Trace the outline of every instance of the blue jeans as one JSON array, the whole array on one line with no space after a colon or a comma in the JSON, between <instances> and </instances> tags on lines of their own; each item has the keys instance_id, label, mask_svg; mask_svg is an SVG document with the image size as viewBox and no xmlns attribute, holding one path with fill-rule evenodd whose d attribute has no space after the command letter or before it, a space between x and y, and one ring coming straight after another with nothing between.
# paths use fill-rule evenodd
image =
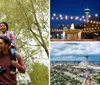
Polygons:
<instances>
[{"instance_id":1,"label":"blue jeans","mask_svg":"<svg viewBox=\"0 0 100 85\"><path fill-rule=\"evenodd\" d=\"M14 48L10 48L10 53L13 61L14 59L16 62L16 49ZM12 66L11 69L12 72L16 72L16 67Z\"/></svg>"},{"instance_id":2,"label":"blue jeans","mask_svg":"<svg viewBox=\"0 0 100 85\"><path fill-rule=\"evenodd\" d=\"M16 49L14 48L10 48L10 52L12 57L13 58L11 59L16 61Z\"/></svg>"}]
</instances>

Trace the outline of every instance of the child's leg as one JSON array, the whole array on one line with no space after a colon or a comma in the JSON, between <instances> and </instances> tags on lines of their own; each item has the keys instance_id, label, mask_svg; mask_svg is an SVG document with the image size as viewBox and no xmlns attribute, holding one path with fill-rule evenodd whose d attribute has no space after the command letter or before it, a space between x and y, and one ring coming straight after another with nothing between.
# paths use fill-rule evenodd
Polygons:
<instances>
[{"instance_id":1,"label":"child's leg","mask_svg":"<svg viewBox=\"0 0 100 85\"><path fill-rule=\"evenodd\" d=\"M16 60L16 49L15 48L11 48L10 51L12 59L13 60L17 61ZM10 73L13 74L17 73L16 72L16 67L12 66L11 71Z\"/></svg>"},{"instance_id":2,"label":"child's leg","mask_svg":"<svg viewBox=\"0 0 100 85\"><path fill-rule=\"evenodd\" d=\"M17 61L16 60L16 49L15 48L11 48L10 51L12 59L13 60Z\"/></svg>"}]
</instances>

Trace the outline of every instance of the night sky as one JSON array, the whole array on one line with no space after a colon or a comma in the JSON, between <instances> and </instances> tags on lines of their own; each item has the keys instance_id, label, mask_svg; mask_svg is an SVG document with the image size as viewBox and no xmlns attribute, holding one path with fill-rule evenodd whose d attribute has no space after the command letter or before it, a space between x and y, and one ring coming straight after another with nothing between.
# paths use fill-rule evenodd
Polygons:
<instances>
[{"instance_id":1,"label":"night sky","mask_svg":"<svg viewBox=\"0 0 100 85\"><path fill-rule=\"evenodd\" d=\"M54 13L56 13L56 17L58 15L59 17L59 13L60 14L64 16L66 15L69 16L77 16L82 17L80 16L85 16L84 9L88 7L90 10L90 14L91 16L95 16L95 14L98 14L100 17L100 1L98 0L50 0L50 23L51 25L49 26L56 28L60 25L64 25L62 24L67 25L71 25L69 24L74 23L76 25L83 23L83 21L75 20L76 19L70 20L72 19L64 20L66 19L60 20L61 19L56 20L56 19L53 20L51 19Z\"/></svg>"}]
</instances>

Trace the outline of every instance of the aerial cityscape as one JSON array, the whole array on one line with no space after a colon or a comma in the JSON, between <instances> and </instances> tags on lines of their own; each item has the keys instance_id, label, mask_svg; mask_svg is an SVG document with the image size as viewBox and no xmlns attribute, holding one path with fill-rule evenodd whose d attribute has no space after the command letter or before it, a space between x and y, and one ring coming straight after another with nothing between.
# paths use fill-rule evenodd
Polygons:
<instances>
[{"instance_id":1,"label":"aerial cityscape","mask_svg":"<svg viewBox=\"0 0 100 85\"><path fill-rule=\"evenodd\" d=\"M51 68L50 75L50 85L100 85L100 50L99 46L100 48L100 43L87 42L83 43L83 42L78 43L78 42L73 43L69 42L71 43L62 42L62 43L57 42L55 43L51 43L51 53L50 57L51 55L51 59L50 70ZM95 48L95 52L94 50Z\"/></svg>"}]
</instances>

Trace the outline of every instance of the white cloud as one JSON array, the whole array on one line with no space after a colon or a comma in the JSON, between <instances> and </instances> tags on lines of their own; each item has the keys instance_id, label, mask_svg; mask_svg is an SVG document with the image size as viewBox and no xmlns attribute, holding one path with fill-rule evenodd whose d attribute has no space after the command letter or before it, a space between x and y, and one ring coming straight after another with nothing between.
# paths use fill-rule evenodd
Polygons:
<instances>
[{"instance_id":1,"label":"white cloud","mask_svg":"<svg viewBox=\"0 0 100 85\"><path fill-rule=\"evenodd\" d=\"M59 57L54 57L50 60L54 61L56 60L63 61L81 61L85 60L85 58L80 56L81 57L71 56L57 56Z\"/></svg>"},{"instance_id":2,"label":"white cloud","mask_svg":"<svg viewBox=\"0 0 100 85\"><path fill-rule=\"evenodd\" d=\"M51 54L58 56L56 55L60 56L59 55L74 54L100 54L100 43L93 43L90 42L86 43L51 43Z\"/></svg>"}]
</instances>

